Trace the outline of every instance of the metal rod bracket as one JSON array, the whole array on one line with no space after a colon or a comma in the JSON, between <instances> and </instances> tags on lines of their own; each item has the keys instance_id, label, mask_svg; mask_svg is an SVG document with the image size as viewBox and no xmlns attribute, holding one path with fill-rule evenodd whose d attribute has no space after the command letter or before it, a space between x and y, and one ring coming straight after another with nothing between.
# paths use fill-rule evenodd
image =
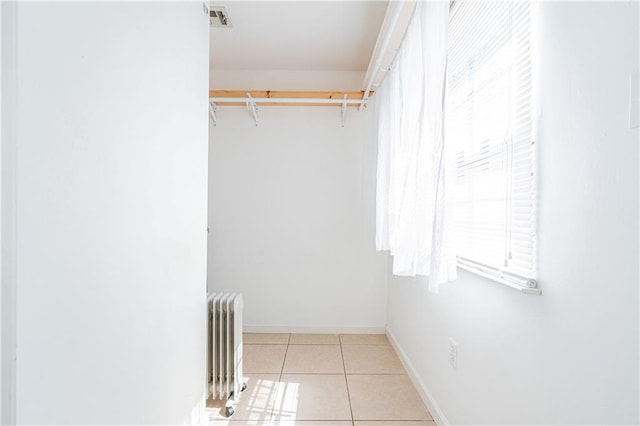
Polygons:
<instances>
[{"instance_id":1,"label":"metal rod bracket","mask_svg":"<svg viewBox=\"0 0 640 426\"><path fill-rule=\"evenodd\" d=\"M247 98L246 102L246 106L248 110L252 113L253 119L254 117L255 126L258 126L258 107L256 102L250 93L246 93Z\"/></svg>"},{"instance_id":2,"label":"metal rod bracket","mask_svg":"<svg viewBox=\"0 0 640 426\"><path fill-rule=\"evenodd\" d=\"M215 102L210 102L209 105L209 110L212 122L214 127L217 125L217 114L216 116L217 108Z\"/></svg>"},{"instance_id":3,"label":"metal rod bracket","mask_svg":"<svg viewBox=\"0 0 640 426\"><path fill-rule=\"evenodd\" d=\"M341 108L341 124L343 128L345 125L346 116L347 108L347 101L348 95L346 94L344 94L343 98L343 102Z\"/></svg>"}]
</instances>

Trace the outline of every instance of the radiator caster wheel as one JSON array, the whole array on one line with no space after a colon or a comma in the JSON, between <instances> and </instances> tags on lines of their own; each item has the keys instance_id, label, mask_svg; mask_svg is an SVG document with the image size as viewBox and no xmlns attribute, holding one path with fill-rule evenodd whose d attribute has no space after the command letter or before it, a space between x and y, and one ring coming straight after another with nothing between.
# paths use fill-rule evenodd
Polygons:
<instances>
[{"instance_id":1,"label":"radiator caster wheel","mask_svg":"<svg viewBox=\"0 0 640 426\"><path fill-rule=\"evenodd\" d=\"M244 392L247 388L247 384L243 382L241 388L241 392Z\"/></svg>"},{"instance_id":2,"label":"radiator caster wheel","mask_svg":"<svg viewBox=\"0 0 640 426\"><path fill-rule=\"evenodd\" d=\"M227 417L231 417L234 413L234 408L232 406L229 406L225 407L225 416Z\"/></svg>"}]
</instances>

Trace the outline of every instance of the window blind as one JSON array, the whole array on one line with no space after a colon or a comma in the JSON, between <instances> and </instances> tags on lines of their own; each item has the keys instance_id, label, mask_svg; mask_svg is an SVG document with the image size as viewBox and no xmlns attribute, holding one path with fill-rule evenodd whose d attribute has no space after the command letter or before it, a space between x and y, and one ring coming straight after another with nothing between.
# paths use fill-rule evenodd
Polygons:
<instances>
[{"instance_id":1,"label":"window blind","mask_svg":"<svg viewBox=\"0 0 640 426\"><path fill-rule=\"evenodd\" d=\"M458 265L485 275L489 274L523 287L535 287L536 265L536 251L533 116L531 61L531 6L529 1L459 1L454 4L450 17L448 46L447 91L445 115L445 139L456 148L456 173L454 215L456 234L455 239L458 256Z\"/></svg>"}]
</instances>

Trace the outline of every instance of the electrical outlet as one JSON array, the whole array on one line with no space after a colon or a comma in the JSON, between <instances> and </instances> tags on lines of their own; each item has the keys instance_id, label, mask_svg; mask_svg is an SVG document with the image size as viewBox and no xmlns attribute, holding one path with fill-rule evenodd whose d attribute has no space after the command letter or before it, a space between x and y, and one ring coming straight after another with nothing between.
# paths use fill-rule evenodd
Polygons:
<instances>
[{"instance_id":1,"label":"electrical outlet","mask_svg":"<svg viewBox=\"0 0 640 426\"><path fill-rule=\"evenodd\" d=\"M455 369L457 369L457 343L451 338L449 338L449 362L451 366Z\"/></svg>"}]
</instances>

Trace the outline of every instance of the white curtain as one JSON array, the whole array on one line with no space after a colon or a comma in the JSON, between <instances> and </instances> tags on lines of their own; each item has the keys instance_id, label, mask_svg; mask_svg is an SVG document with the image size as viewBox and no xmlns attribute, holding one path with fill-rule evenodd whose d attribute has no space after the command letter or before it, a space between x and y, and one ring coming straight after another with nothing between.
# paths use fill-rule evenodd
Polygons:
<instances>
[{"instance_id":1,"label":"white curtain","mask_svg":"<svg viewBox=\"0 0 640 426\"><path fill-rule=\"evenodd\" d=\"M443 113L447 51L447 27L449 15L449 0L418 3L395 61L381 86L377 89L378 151L376 202L376 245L378 250L389 250L393 258L393 274L401 276L429 275L429 291L437 292L440 284L456 278L456 259L452 244L452 205L451 160L443 133Z\"/></svg>"}]
</instances>

